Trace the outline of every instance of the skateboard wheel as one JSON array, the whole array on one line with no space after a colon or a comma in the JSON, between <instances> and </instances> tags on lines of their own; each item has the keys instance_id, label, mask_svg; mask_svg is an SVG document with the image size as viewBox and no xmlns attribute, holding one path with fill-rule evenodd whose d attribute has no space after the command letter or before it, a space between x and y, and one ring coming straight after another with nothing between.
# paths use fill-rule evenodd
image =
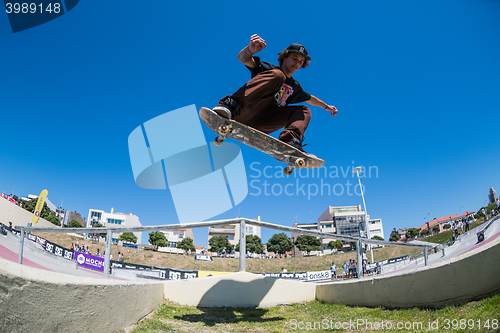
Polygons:
<instances>
[{"instance_id":1,"label":"skateboard wheel","mask_svg":"<svg viewBox=\"0 0 500 333\"><path fill-rule=\"evenodd\" d=\"M300 158L296 160L295 163L295 164L297 168L301 168L305 166L305 162L304 159Z\"/></svg>"},{"instance_id":2,"label":"skateboard wheel","mask_svg":"<svg viewBox=\"0 0 500 333\"><path fill-rule=\"evenodd\" d=\"M221 146L222 145L224 140L222 138L218 137L217 136L214 140L214 144L217 146Z\"/></svg>"},{"instance_id":3,"label":"skateboard wheel","mask_svg":"<svg viewBox=\"0 0 500 333\"><path fill-rule=\"evenodd\" d=\"M284 175L289 176L292 174L293 170L293 168L289 166L288 166L284 168L283 171Z\"/></svg>"},{"instance_id":4,"label":"skateboard wheel","mask_svg":"<svg viewBox=\"0 0 500 333\"><path fill-rule=\"evenodd\" d=\"M219 134L224 135L228 134L229 130L228 126L224 125L221 125L219 128Z\"/></svg>"}]
</instances>

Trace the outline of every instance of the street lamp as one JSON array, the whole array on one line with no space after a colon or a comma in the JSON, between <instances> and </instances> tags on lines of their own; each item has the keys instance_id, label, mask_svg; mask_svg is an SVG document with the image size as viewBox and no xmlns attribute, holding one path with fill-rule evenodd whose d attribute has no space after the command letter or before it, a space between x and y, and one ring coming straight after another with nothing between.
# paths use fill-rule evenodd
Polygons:
<instances>
[{"instance_id":1,"label":"street lamp","mask_svg":"<svg viewBox=\"0 0 500 333\"><path fill-rule=\"evenodd\" d=\"M363 167L360 166L353 168L352 172L357 174L358 179L362 197L365 214L365 224L366 236L369 240L370 238L370 233L368 217L364 196L364 195L360 179L360 173L362 172L362 168ZM373 252L371 244L367 244L370 249L371 258L371 262L373 265L374 261Z\"/></svg>"}]
</instances>

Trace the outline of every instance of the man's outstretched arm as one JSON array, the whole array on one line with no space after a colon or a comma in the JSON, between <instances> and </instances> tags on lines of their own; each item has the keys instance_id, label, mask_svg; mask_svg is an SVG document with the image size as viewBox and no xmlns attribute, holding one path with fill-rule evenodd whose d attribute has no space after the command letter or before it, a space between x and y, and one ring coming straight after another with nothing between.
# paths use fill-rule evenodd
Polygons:
<instances>
[{"instance_id":1,"label":"man's outstretched arm","mask_svg":"<svg viewBox=\"0 0 500 333\"><path fill-rule=\"evenodd\" d=\"M259 36L255 34L251 36L251 40L249 45L242 50L240 52L238 56L239 61L246 65L247 67L254 68L257 64L253 58L253 54L257 53L266 47L265 41Z\"/></svg>"},{"instance_id":2,"label":"man's outstretched arm","mask_svg":"<svg viewBox=\"0 0 500 333\"><path fill-rule=\"evenodd\" d=\"M323 108L331 113L331 114L334 118L335 116L338 112L337 108L334 106L329 105L322 101L316 97L311 95L311 99L305 102L311 105Z\"/></svg>"}]
</instances>

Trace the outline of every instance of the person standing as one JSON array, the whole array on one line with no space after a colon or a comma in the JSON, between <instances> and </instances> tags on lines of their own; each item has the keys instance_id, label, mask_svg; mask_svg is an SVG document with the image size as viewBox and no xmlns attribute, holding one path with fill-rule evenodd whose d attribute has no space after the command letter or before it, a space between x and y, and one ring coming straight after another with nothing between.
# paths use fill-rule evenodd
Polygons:
<instances>
[{"instance_id":1,"label":"person standing","mask_svg":"<svg viewBox=\"0 0 500 333\"><path fill-rule=\"evenodd\" d=\"M336 279L336 266L334 262L332 262L331 266L331 270L332 280L335 279Z\"/></svg>"}]
</instances>

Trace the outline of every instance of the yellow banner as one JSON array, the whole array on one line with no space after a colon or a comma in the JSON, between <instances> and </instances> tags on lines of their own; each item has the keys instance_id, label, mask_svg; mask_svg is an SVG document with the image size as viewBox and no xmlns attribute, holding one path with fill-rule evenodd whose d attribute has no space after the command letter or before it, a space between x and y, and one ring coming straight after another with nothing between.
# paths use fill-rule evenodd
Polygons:
<instances>
[{"instance_id":1,"label":"yellow banner","mask_svg":"<svg viewBox=\"0 0 500 333\"><path fill-rule=\"evenodd\" d=\"M45 188L40 194L40 195L38 198L35 210L33 214L32 222L31 223L33 224L38 222L40 215L44 205L45 200L47 196L48 192Z\"/></svg>"},{"instance_id":2,"label":"yellow banner","mask_svg":"<svg viewBox=\"0 0 500 333\"><path fill-rule=\"evenodd\" d=\"M203 277L215 276L228 274L235 273L233 272L224 272L206 271L198 271L198 278Z\"/></svg>"}]
</instances>

